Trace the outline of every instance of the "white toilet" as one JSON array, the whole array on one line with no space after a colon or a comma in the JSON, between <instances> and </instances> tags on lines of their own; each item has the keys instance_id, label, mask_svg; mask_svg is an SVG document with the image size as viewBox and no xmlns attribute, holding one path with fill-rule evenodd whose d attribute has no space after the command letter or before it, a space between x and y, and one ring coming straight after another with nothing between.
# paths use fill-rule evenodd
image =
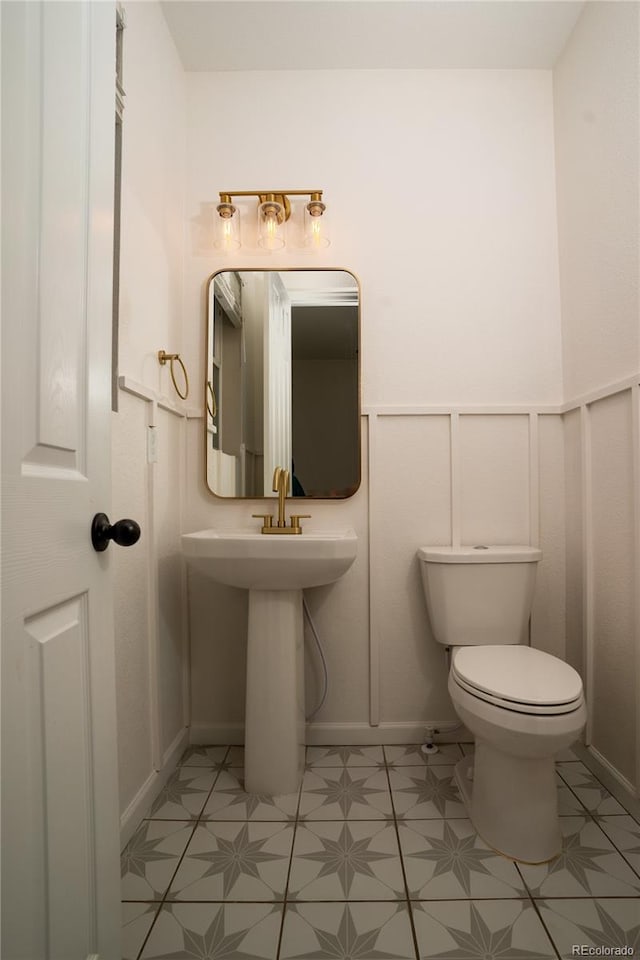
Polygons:
<instances>
[{"instance_id":1,"label":"white toilet","mask_svg":"<svg viewBox=\"0 0 640 960\"><path fill-rule=\"evenodd\" d=\"M528 646L528 623L534 592L536 567L543 554L539 549L527 546L429 547L419 548L418 555L431 625L437 641L451 649L448 687L456 712L475 738L475 757L466 757L456 765L456 780L478 834L494 849L519 862L537 863L551 860L561 849L554 764L554 755L575 741L587 721L581 678L572 667L555 657Z\"/></svg>"}]
</instances>

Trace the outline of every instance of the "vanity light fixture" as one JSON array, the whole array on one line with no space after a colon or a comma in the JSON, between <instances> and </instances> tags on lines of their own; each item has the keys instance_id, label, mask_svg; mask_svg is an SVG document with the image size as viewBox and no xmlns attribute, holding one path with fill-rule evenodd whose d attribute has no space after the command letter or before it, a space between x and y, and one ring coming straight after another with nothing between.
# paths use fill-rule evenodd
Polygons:
<instances>
[{"instance_id":1,"label":"vanity light fixture","mask_svg":"<svg viewBox=\"0 0 640 960\"><path fill-rule=\"evenodd\" d=\"M220 202L216 208L214 247L223 251L231 251L240 248L240 226L238 209L232 201L238 197L256 197L258 201L258 245L264 249L271 250L282 249L285 245L284 227L292 212L290 197L308 197L309 201L304 208L304 245L312 249L320 249L328 246L330 242L327 235L325 214L326 206L322 200L322 190L276 190L272 191L233 191L219 192Z\"/></svg>"},{"instance_id":2,"label":"vanity light fixture","mask_svg":"<svg viewBox=\"0 0 640 960\"><path fill-rule=\"evenodd\" d=\"M273 194L268 194L266 198L258 204L258 245L268 250L282 249L285 245L284 230L284 223L287 217L283 196L282 202Z\"/></svg>"},{"instance_id":3,"label":"vanity light fixture","mask_svg":"<svg viewBox=\"0 0 640 960\"><path fill-rule=\"evenodd\" d=\"M241 246L239 217L236 206L232 204L230 196L220 193L220 203L216 209L218 215L215 221L215 237L214 244L216 248L229 252L237 249Z\"/></svg>"},{"instance_id":4,"label":"vanity light fixture","mask_svg":"<svg viewBox=\"0 0 640 960\"><path fill-rule=\"evenodd\" d=\"M321 192L312 193L310 202L305 206L304 217L304 244L314 249L319 249L328 246L330 242L326 230L326 222L324 216L326 208L325 204L321 201Z\"/></svg>"}]
</instances>

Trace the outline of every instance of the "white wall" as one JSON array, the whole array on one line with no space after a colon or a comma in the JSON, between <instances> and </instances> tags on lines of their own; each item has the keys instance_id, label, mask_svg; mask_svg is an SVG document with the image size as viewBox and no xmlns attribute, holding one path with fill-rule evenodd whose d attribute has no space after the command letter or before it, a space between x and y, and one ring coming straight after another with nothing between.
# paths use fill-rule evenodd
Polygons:
<instances>
[{"instance_id":1,"label":"white wall","mask_svg":"<svg viewBox=\"0 0 640 960\"><path fill-rule=\"evenodd\" d=\"M185 349L202 379L206 277L223 266L337 266L355 271L362 285L363 484L350 501L312 502L309 529L353 525L359 537L359 556L352 570L336 585L307 592L326 649L331 681L330 695L308 735L318 741L417 737L424 719L452 719L442 655L430 635L414 550L422 543L542 541L545 552L534 624L534 643L564 655L564 466L559 416L550 413L561 400L562 386L551 76L545 71L278 71L266 73L193 74L188 76L188 244L185 291ZM246 596L191 576L193 738L242 737ZM213 253L210 223L218 191L256 186L322 187L332 215L332 246L314 260L293 245L280 254L264 255L248 242L231 263ZM260 503L216 500L204 491L200 421L189 425L187 528L250 526ZM317 669L309 655L309 706L317 698ZM245 236L254 217L252 202L245 206Z\"/></svg>"},{"instance_id":2,"label":"white wall","mask_svg":"<svg viewBox=\"0 0 640 960\"><path fill-rule=\"evenodd\" d=\"M640 325L638 314L638 4L589 2L586 7L553 73L558 201L559 243L561 271L563 370L567 400L636 373L639 365Z\"/></svg>"},{"instance_id":3,"label":"white wall","mask_svg":"<svg viewBox=\"0 0 640 960\"><path fill-rule=\"evenodd\" d=\"M223 266L332 265L348 267L360 277L363 293L363 399L365 403L468 403L559 402L561 395L561 370L551 81L549 71L327 71L188 74L188 216L190 224L185 340L194 362L201 361L201 285L208 273ZM332 217L333 244L316 258L296 248L268 255L247 244L231 263L213 252L210 223L219 190L283 183L293 187L321 185ZM256 212L252 200L242 204L244 234L249 236Z\"/></svg>"},{"instance_id":4,"label":"white wall","mask_svg":"<svg viewBox=\"0 0 640 960\"><path fill-rule=\"evenodd\" d=\"M143 536L137 545L127 550L112 547L115 574L118 735L122 837L124 842L157 792L185 742L188 714L186 673L187 653L185 584L179 538L182 522L185 418L170 383L168 369L160 369L156 355L159 348L172 352L181 350L184 235L185 147L185 77L158 4L129 2L125 5L124 66L125 103L123 153L119 374L137 389L135 394L120 389L118 412L113 414L113 519L129 515L140 522ZM157 439L158 463L147 463L147 431L152 424ZM155 402L167 395L164 407Z\"/></svg>"},{"instance_id":5,"label":"white wall","mask_svg":"<svg viewBox=\"0 0 640 960\"><path fill-rule=\"evenodd\" d=\"M638 4L608 3L588 3L554 71L555 124L565 397L573 411L565 415L567 552L567 632L570 660L583 668L589 699L588 742L620 778L640 789L640 743L637 702L640 683L640 559L639 442L640 318L638 294L639 126L638 103Z\"/></svg>"},{"instance_id":6,"label":"white wall","mask_svg":"<svg viewBox=\"0 0 640 960\"><path fill-rule=\"evenodd\" d=\"M168 368L161 368L157 360L158 349L177 352L182 336L182 297L185 227L185 75L158 3L144 0L130 0L125 4L126 26L124 37L124 83L125 93L122 188L121 278L119 332L120 342L120 372L157 390L172 394Z\"/></svg>"}]
</instances>

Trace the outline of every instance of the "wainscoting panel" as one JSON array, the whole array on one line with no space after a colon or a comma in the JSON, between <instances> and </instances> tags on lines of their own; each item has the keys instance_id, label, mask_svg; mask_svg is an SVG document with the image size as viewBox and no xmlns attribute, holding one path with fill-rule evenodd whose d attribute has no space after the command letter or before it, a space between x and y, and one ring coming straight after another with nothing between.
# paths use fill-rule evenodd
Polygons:
<instances>
[{"instance_id":1,"label":"wainscoting panel","mask_svg":"<svg viewBox=\"0 0 640 960\"><path fill-rule=\"evenodd\" d=\"M589 716L586 732L587 747L624 788L640 796L640 711L637 706L640 687L640 480L640 374L592 391L563 406L565 439L567 543L567 630L569 661L582 666Z\"/></svg>"},{"instance_id":2,"label":"wainscoting panel","mask_svg":"<svg viewBox=\"0 0 640 960\"><path fill-rule=\"evenodd\" d=\"M532 618L532 644L564 657L565 645L564 566L564 453L560 408L467 407L457 409L433 407L367 408L371 454L369 469L370 499L370 627L371 663L380 667L370 672L371 723L389 729L389 725L456 721L446 689L446 663L444 653L431 634L416 553L422 544L523 543L543 546L544 558L538 570L539 588Z\"/></svg>"},{"instance_id":3,"label":"wainscoting panel","mask_svg":"<svg viewBox=\"0 0 640 960\"><path fill-rule=\"evenodd\" d=\"M371 597L374 605L380 663L379 690L371 689L372 698L379 692L381 722L399 721L427 716L446 718L451 712L446 686L443 651L436 646L427 627L425 606L416 551L420 545L449 543L451 535L451 457L450 418L446 416L377 417L377 452L375 477L371 478L372 500L370 522L376 545L371 573Z\"/></svg>"},{"instance_id":4,"label":"wainscoting panel","mask_svg":"<svg viewBox=\"0 0 640 960\"><path fill-rule=\"evenodd\" d=\"M565 594L566 598L566 649L567 661L584 677L585 658L584 653L584 571L583 510L584 495L581 444L581 412L579 408L565 414L562 418L565 458L564 510L566 534Z\"/></svg>"},{"instance_id":5,"label":"wainscoting panel","mask_svg":"<svg viewBox=\"0 0 640 960\"><path fill-rule=\"evenodd\" d=\"M461 523L461 543L468 544L530 543L529 438L529 417L522 415L478 415L460 416Z\"/></svg>"},{"instance_id":6,"label":"wainscoting panel","mask_svg":"<svg viewBox=\"0 0 640 960\"><path fill-rule=\"evenodd\" d=\"M121 835L124 842L175 766L187 739L186 729L190 721L186 575L181 552L180 537L183 527L183 504L186 479L185 467L186 422L190 409L122 376L120 383L119 413L113 415L113 510L120 516L131 516L139 521L143 532L138 545L114 555L116 598L116 660L118 676L118 728L121 792Z\"/></svg>"},{"instance_id":7,"label":"wainscoting panel","mask_svg":"<svg viewBox=\"0 0 640 960\"><path fill-rule=\"evenodd\" d=\"M531 637L533 646L562 659L566 659L566 638L567 634L565 570L566 566L565 487L564 435L561 417L554 415L531 416L532 425L530 466L531 470L530 489L538 494L530 497L531 521L531 544L540 546L544 558L538 566L531 624Z\"/></svg>"},{"instance_id":8,"label":"wainscoting panel","mask_svg":"<svg viewBox=\"0 0 640 960\"><path fill-rule=\"evenodd\" d=\"M635 534L633 522L634 506L631 390L594 402L590 407L592 518L593 592L593 643L592 660L588 667L593 674L593 699L591 705L593 746L629 780L633 781L635 776L635 748L634 737L637 695L634 667L634 562Z\"/></svg>"}]
</instances>

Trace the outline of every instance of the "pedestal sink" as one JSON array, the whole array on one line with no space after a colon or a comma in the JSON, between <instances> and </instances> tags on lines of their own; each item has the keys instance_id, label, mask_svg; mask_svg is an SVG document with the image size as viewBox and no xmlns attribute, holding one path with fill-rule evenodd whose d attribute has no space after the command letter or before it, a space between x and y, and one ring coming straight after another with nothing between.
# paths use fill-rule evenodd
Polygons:
<instances>
[{"instance_id":1,"label":"pedestal sink","mask_svg":"<svg viewBox=\"0 0 640 960\"><path fill-rule=\"evenodd\" d=\"M191 566L220 583L249 590L249 599L245 731L245 788L247 792L274 795L294 792L299 786L304 765L305 725L304 698L304 660L302 592L304 588L327 584L341 578L356 558L357 538L353 530L270 537L257 532L227 532L211 529L182 536L183 553Z\"/></svg>"}]
</instances>

